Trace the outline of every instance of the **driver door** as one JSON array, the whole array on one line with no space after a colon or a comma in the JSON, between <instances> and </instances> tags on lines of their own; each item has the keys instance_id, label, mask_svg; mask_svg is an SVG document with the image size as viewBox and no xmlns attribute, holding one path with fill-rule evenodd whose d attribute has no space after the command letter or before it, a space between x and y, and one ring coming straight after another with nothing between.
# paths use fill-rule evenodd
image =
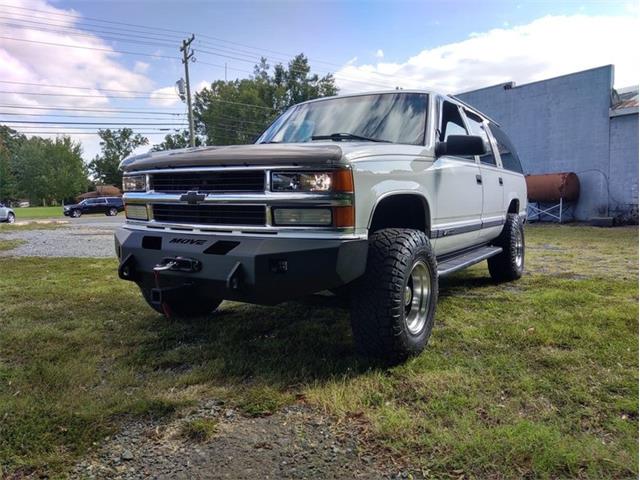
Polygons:
<instances>
[{"instance_id":1,"label":"driver door","mask_svg":"<svg viewBox=\"0 0 640 480\"><path fill-rule=\"evenodd\" d=\"M483 193L480 169L475 157L467 157L444 155L437 158L433 165L436 205L436 212L431 229L431 237L435 239L437 255L445 254L477 244L481 223ZM437 138L444 142L449 135L470 135L458 105L448 101L441 101L440 107L441 117Z\"/></svg>"}]
</instances>

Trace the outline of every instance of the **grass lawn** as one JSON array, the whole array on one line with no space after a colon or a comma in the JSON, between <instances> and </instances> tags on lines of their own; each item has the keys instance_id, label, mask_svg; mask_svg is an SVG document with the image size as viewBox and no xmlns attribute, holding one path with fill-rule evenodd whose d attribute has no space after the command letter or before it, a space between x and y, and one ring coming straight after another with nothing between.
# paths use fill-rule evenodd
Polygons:
<instances>
[{"instance_id":1,"label":"grass lawn","mask_svg":"<svg viewBox=\"0 0 640 480\"><path fill-rule=\"evenodd\" d=\"M347 425L360 427L364 445L417 467L433 478L638 478L638 229L605 229L565 226L528 226L527 274L518 282L500 285L490 282L485 263L442 281L436 324L428 349L420 356L394 368L375 367L353 355L347 311L336 299L310 299L269 308L225 302L220 312L208 320L183 323L168 321L151 311L141 299L133 284L116 280L114 260L0 258L0 472L63 475L70 465L128 417L170 415L176 409L209 396L225 399L249 415L262 415L301 398ZM216 425L196 425L184 435L207 437Z\"/></svg>"},{"instance_id":2,"label":"grass lawn","mask_svg":"<svg viewBox=\"0 0 640 480\"><path fill-rule=\"evenodd\" d=\"M32 219L57 218L64 218L62 206L54 206L52 207L33 207L15 208L13 209L15 213L16 217L16 221Z\"/></svg>"},{"instance_id":3,"label":"grass lawn","mask_svg":"<svg viewBox=\"0 0 640 480\"><path fill-rule=\"evenodd\" d=\"M22 240L14 239L6 240L8 239L0 239L0 251L6 251L11 250L15 248L24 243Z\"/></svg>"}]
</instances>

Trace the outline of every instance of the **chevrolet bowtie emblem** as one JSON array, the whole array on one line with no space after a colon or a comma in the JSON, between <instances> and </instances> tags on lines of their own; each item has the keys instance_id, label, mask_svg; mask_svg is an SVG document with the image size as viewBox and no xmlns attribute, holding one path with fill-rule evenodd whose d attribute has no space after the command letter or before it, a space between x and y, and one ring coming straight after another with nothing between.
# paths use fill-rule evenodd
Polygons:
<instances>
[{"instance_id":1,"label":"chevrolet bowtie emblem","mask_svg":"<svg viewBox=\"0 0 640 480\"><path fill-rule=\"evenodd\" d=\"M189 204L192 205L196 205L200 202L204 200L206 196L205 194L200 194L199 192L195 191L188 191L187 193L182 195L180 198L181 201L185 201Z\"/></svg>"}]
</instances>

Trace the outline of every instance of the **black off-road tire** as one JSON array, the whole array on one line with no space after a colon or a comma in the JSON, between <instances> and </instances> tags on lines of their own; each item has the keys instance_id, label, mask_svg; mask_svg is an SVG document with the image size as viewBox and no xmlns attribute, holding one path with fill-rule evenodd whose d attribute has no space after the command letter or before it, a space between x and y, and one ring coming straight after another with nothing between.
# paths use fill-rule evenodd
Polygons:
<instances>
[{"instance_id":1,"label":"black off-road tire","mask_svg":"<svg viewBox=\"0 0 640 480\"><path fill-rule=\"evenodd\" d=\"M522 276L524 268L525 252L525 248L524 225L518 214L508 214L501 234L492 244L503 248L503 252L495 256L488 259L488 265L490 274L493 280L500 282L516 280Z\"/></svg>"},{"instance_id":2,"label":"black off-road tire","mask_svg":"<svg viewBox=\"0 0 640 480\"><path fill-rule=\"evenodd\" d=\"M145 300L151 308L157 312L170 318L184 319L188 319L207 316L213 313L224 300L203 295L198 293L182 295L180 300L166 302L161 306L155 303L151 302L151 289L140 285L139 287Z\"/></svg>"},{"instance_id":3,"label":"black off-road tire","mask_svg":"<svg viewBox=\"0 0 640 480\"><path fill-rule=\"evenodd\" d=\"M423 351L431 334L434 322L438 293L437 262L428 238L423 232L417 230L389 228L375 232L369 239L369 252L365 274L355 283L351 297L351 321L354 340L357 351L366 356L377 357L392 363L400 362ZM410 283L411 272L418 263L427 271L424 277L431 293L424 302L424 323L418 331L412 333L406 322L408 307L405 302L405 289Z\"/></svg>"}]
</instances>

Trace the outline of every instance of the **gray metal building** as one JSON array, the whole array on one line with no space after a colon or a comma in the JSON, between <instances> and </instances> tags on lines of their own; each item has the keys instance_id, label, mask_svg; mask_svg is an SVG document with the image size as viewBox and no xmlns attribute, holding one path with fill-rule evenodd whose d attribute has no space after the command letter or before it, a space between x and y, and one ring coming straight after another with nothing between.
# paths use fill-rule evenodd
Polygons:
<instances>
[{"instance_id":1,"label":"gray metal building","mask_svg":"<svg viewBox=\"0 0 640 480\"><path fill-rule=\"evenodd\" d=\"M463 93L456 96L498 121L510 136L518 151L526 173L531 174L570 172L577 173L581 184L580 199L569 212L576 220L585 221L597 217L614 217L618 221L638 223L638 86L617 90L613 90L614 66L608 65L584 71L518 86L511 82Z\"/></svg>"}]
</instances>

